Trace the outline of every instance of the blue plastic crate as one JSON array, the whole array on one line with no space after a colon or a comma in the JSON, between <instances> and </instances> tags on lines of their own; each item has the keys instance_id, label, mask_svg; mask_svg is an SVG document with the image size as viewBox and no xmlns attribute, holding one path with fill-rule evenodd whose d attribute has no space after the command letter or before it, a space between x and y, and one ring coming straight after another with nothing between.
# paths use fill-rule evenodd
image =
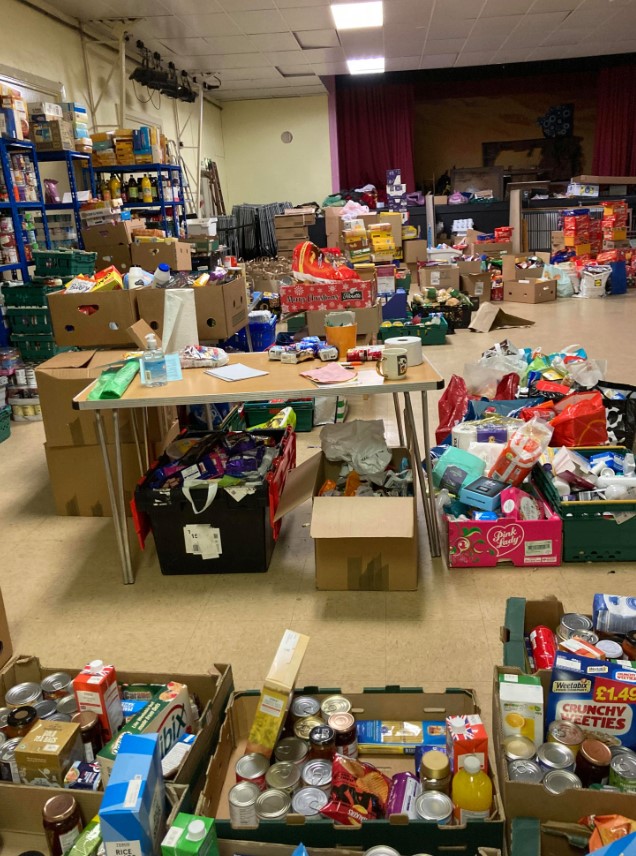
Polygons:
<instances>
[{"instance_id":1,"label":"blue plastic crate","mask_svg":"<svg viewBox=\"0 0 636 856\"><path fill-rule=\"evenodd\" d=\"M276 328L277 320L275 316L267 323L257 322L250 322L249 327L252 343L253 351L264 351L276 342ZM246 328L243 328L225 341L224 346L242 351L248 351L248 341Z\"/></svg>"}]
</instances>

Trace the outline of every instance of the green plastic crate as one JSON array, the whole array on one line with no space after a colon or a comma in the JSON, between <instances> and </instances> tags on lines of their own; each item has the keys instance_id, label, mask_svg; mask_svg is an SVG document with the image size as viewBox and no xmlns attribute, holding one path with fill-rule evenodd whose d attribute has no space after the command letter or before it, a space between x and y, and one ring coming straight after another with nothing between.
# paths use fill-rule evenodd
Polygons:
<instances>
[{"instance_id":1,"label":"green plastic crate","mask_svg":"<svg viewBox=\"0 0 636 856\"><path fill-rule=\"evenodd\" d=\"M11 429L11 407L7 405L0 409L0 443L6 440L10 437Z\"/></svg>"},{"instance_id":2,"label":"green plastic crate","mask_svg":"<svg viewBox=\"0 0 636 856\"><path fill-rule=\"evenodd\" d=\"M312 430L313 426L314 402L313 400L290 400L279 402L248 402L244 403L245 417L248 428L265 423L285 407L291 406L297 415L296 433L308 432Z\"/></svg>"},{"instance_id":3,"label":"green plastic crate","mask_svg":"<svg viewBox=\"0 0 636 856\"><path fill-rule=\"evenodd\" d=\"M448 331L448 325L445 319L442 317L439 324L435 324L425 321L420 324L415 324L411 323L411 319L405 319L402 326L379 327L379 339L383 342L388 339L403 336L419 336L423 345L441 345L446 343L446 338Z\"/></svg>"},{"instance_id":4,"label":"green plastic crate","mask_svg":"<svg viewBox=\"0 0 636 856\"><path fill-rule=\"evenodd\" d=\"M76 350L72 347L61 347L56 344L53 335L49 334L11 334L11 341L19 350L23 360L36 363L42 362L60 353L71 350Z\"/></svg>"},{"instance_id":5,"label":"green plastic crate","mask_svg":"<svg viewBox=\"0 0 636 856\"><path fill-rule=\"evenodd\" d=\"M302 330L306 325L306 315L304 312L289 316L286 318L287 330L290 333L296 333Z\"/></svg>"},{"instance_id":6,"label":"green plastic crate","mask_svg":"<svg viewBox=\"0 0 636 856\"><path fill-rule=\"evenodd\" d=\"M63 286L50 286L43 283L33 281L26 284L9 285L5 282L2 286L2 294L6 308L34 307L46 308L48 306L47 299L49 295L61 290Z\"/></svg>"},{"instance_id":7,"label":"green plastic crate","mask_svg":"<svg viewBox=\"0 0 636 856\"><path fill-rule=\"evenodd\" d=\"M36 307L28 307L24 308L7 308L6 315L10 328L14 334L52 333L52 325L50 315L48 308Z\"/></svg>"},{"instance_id":8,"label":"green plastic crate","mask_svg":"<svg viewBox=\"0 0 636 856\"><path fill-rule=\"evenodd\" d=\"M33 250L33 256L36 266L36 275L41 276L57 275L62 276L76 276L80 274L85 274L89 275L94 273L97 254L74 249L62 249L60 250Z\"/></svg>"},{"instance_id":9,"label":"green plastic crate","mask_svg":"<svg viewBox=\"0 0 636 856\"><path fill-rule=\"evenodd\" d=\"M551 478L541 466L535 466L533 476L552 507L563 520L563 562L597 562L636 561L636 517L619 524L612 515L616 513L636 513L636 500L627 500L582 502L578 501L564 501L558 493ZM581 447L574 449L587 458L596 453L614 451L624 454L630 450L623 447Z\"/></svg>"}]
</instances>

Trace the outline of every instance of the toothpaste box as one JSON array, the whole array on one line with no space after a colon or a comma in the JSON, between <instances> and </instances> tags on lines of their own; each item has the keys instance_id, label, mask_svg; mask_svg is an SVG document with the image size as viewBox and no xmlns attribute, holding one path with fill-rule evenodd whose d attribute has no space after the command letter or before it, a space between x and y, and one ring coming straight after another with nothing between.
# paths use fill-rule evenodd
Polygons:
<instances>
[{"instance_id":1,"label":"toothpaste box","mask_svg":"<svg viewBox=\"0 0 636 856\"><path fill-rule=\"evenodd\" d=\"M377 720L359 720L357 724L357 735L359 752L371 754L394 754L413 755L418 747L428 744L430 749L445 746L446 736L445 722L401 721Z\"/></svg>"},{"instance_id":2,"label":"toothpaste box","mask_svg":"<svg viewBox=\"0 0 636 856\"><path fill-rule=\"evenodd\" d=\"M594 627L599 631L614 633L625 633L636 628L636 597L615 596L597 593L593 600L593 615Z\"/></svg>"},{"instance_id":3,"label":"toothpaste box","mask_svg":"<svg viewBox=\"0 0 636 856\"><path fill-rule=\"evenodd\" d=\"M176 817L170 829L161 843L162 856L218 856L217 834L214 819L203 817L198 817L180 812Z\"/></svg>"},{"instance_id":4,"label":"toothpaste box","mask_svg":"<svg viewBox=\"0 0 636 856\"><path fill-rule=\"evenodd\" d=\"M533 741L537 749L543 742L544 728L543 691L540 679L533 675L499 674L499 698L504 736L522 735Z\"/></svg>"},{"instance_id":5,"label":"toothpaste box","mask_svg":"<svg viewBox=\"0 0 636 856\"><path fill-rule=\"evenodd\" d=\"M447 751L450 761L452 773L462 770L465 756L471 754L476 755L480 762L482 771L488 772L488 736L480 716L476 714L452 716L446 718L446 731Z\"/></svg>"},{"instance_id":6,"label":"toothpaste box","mask_svg":"<svg viewBox=\"0 0 636 856\"><path fill-rule=\"evenodd\" d=\"M192 733L194 726L188 689L186 685L175 682L170 682L148 702L142 711L129 721L117 735L97 754L104 782L108 781L123 738L125 734L139 735L156 733L158 735L160 758L164 758L184 733Z\"/></svg>"},{"instance_id":7,"label":"toothpaste box","mask_svg":"<svg viewBox=\"0 0 636 856\"><path fill-rule=\"evenodd\" d=\"M99 813L101 830L106 856L156 856L164 832L165 816L165 796L161 767L160 738L158 734L133 734L125 733L122 738L116 760L112 768Z\"/></svg>"}]
</instances>

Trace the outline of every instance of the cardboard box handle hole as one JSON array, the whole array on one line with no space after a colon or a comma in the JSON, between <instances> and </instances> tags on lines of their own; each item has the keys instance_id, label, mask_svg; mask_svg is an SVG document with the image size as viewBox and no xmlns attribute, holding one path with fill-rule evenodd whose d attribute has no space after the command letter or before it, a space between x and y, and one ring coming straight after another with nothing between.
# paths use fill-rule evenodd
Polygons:
<instances>
[{"instance_id":1,"label":"cardboard box handle hole","mask_svg":"<svg viewBox=\"0 0 636 856\"><path fill-rule=\"evenodd\" d=\"M216 322L214 318L208 318L206 321L207 326L212 327L216 326Z\"/></svg>"}]
</instances>

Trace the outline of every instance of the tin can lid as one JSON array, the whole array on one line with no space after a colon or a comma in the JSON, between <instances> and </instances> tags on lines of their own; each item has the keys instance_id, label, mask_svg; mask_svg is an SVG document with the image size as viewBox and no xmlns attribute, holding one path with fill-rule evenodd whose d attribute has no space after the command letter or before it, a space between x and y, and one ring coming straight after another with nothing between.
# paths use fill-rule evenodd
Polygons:
<instances>
[{"instance_id":1,"label":"tin can lid","mask_svg":"<svg viewBox=\"0 0 636 856\"><path fill-rule=\"evenodd\" d=\"M564 770L554 770L547 773L543 780L543 785L551 794L559 794L570 789L578 789L582 788L582 783L578 776L572 772Z\"/></svg>"},{"instance_id":2,"label":"tin can lid","mask_svg":"<svg viewBox=\"0 0 636 856\"><path fill-rule=\"evenodd\" d=\"M289 811L291 804L291 799L288 794L283 791L276 789L268 789L260 794L256 801L256 807L257 815L263 819L270 819L283 816Z\"/></svg>"},{"instance_id":3,"label":"tin can lid","mask_svg":"<svg viewBox=\"0 0 636 856\"><path fill-rule=\"evenodd\" d=\"M332 777L332 765L330 761L319 759L308 761L302 768L302 780L311 786L322 786L331 783Z\"/></svg>"},{"instance_id":4,"label":"tin can lid","mask_svg":"<svg viewBox=\"0 0 636 856\"><path fill-rule=\"evenodd\" d=\"M513 735L504 739L503 744L505 757L510 761L520 759L530 759L535 757L536 751L534 744L530 739L520 735Z\"/></svg>"},{"instance_id":5,"label":"tin can lid","mask_svg":"<svg viewBox=\"0 0 636 856\"><path fill-rule=\"evenodd\" d=\"M548 726L548 733L557 741L568 746L579 745L583 740L583 732L576 724L562 720L556 720Z\"/></svg>"},{"instance_id":6,"label":"tin can lid","mask_svg":"<svg viewBox=\"0 0 636 856\"><path fill-rule=\"evenodd\" d=\"M59 713L72 714L78 712L78 706L77 701L74 695L67 695L57 701L57 709Z\"/></svg>"},{"instance_id":7,"label":"tin can lid","mask_svg":"<svg viewBox=\"0 0 636 856\"><path fill-rule=\"evenodd\" d=\"M309 696L299 696L293 700L291 707L291 712L294 717L301 718L318 714L320 710L320 704L318 700Z\"/></svg>"},{"instance_id":8,"label":"tin can lid","mask_svg":"<svg viewBox=\"0 0 636 856\"><path fill-rule=\"evenodd\" d=\"M321 710L324 716L328 717L333 714L340 713L349 713L351 709L351 704L348 699L341 695L333 695L323 700L321 704Z\"/></svg>"},{"instance_id":9,"label":"tin can lid","mask_svg":"<svg viewBox=\"0 0 636 856\"><path fill-rule=\"evenodd\" d=\"M636 754L620 753L612 758L611 763L611 767L618 775L630 778L636 778Z\"/></svg>"},{"instance_id":10,"label":"tin can lid","mask_svg":"<svg viewBox=\"0 0 636 856\"><path fill-rule=\"evenodd\" d=\"M400 856L400 854L394 849L386 845L378 845L371 848L365 852L364 856Z\"/></svg>"},{"instance_id":11,"label":"tin can lid","mask_svg":"<svg viewBox=\"0 0 636 856\"><path fill-rule=\"evenodd\" d=\"M257 785L251 782L244 781L235 785L229 792L228 797L230 804L241 807L254 804L261 792Z\"/></svg>"},{"instance_id":12,"label":"tin can lid","mask_svg":"<svg viewBox=\"0 0 636 856\"><path fill-rule=\"evenodd\" d=\"M15 707L21 706L30 702L41 700L42 694L41 688L39 684L32 682L24 682L10 688L5 695L5 701L8 706Z\"/></svg>"},{"instance_id":13,"label":"tin can lid","mask_svg":"<svg viewBox=\"0 0 636 856\"><path fill-rule=\"evenodd\" d=\"M532 783L540 783L544 776L544 772L538 764L534 760L521 759L509 762L508 769L508 776L511 781L518 781Z\"/></svg>"},{"instance_id":14,"label":"tin can lid","mask_svg":"<svg viewBox=\"0 0 636 856\"><path fill-rule=\"evenodd\" d=\"M448 758L445 753L437 750L430 750L422 756L420 768L420 776L424 776L429 779L442 779L450 774L450 766Z\"/></svg>"},{"instance_id":15,"label":"tin can lid","mask_svg":"<svg viewBox=\"0 0 636 856\"><path fill-rule=\"evenodd\" d=\"M623 650L621 645L613 640L604 639L597 642L597 647L604 652L608 659L621 659L623 656Z\"/></svg>"},{"instance_id":16,"label":"tin can lid","mask_svg":"<svg viewBox=\"0 0 636 856\"><path fill-rule=\"evenodd\" d=\"M297 737L287 737L279 741L275 748L274 752L276 760L280 762L285 761L296 763L300 762L307 756L309 748L307 742ZM317 729L313 728L312 732Z\"/></svg>"},{"instance_id":17,"label":"tin can lid","mask_svg":"<svg viewBox=\"0 0 636 856\"><path fill-rule=\"evenodd\" d=\"M593 624L592 619L585 615L577 613L565 613L561 619L561 626L570 633L581 630L592 630Z\"/></svg>"},{"instance_id":18,"label":"tin can lid","mask_svg":"<svg viewBox=\"0 0 636 856\"><path fill-rule=\"evenodd\" d=\"M0 747L0 760L5 760L12 757L17 746L21 742L21 738L12 738L7 740Z\"/></svg>"},{"instance_id":19,"label":"tin can lid","mask_svg":"<svg viewBox=\"0 0 636 856\"><path fill-rule=\"evenodd\" d=\"M423 820L436 821L444 820L452 814L453 810L453 804L451 800L447 795L437 791L425 791L416 798L415 803L415 809L418 816Z\"/></svg>"},{"instance_id":20,"label":"tin can lid","mask_svg":"<svg viewBox=\"0 0 636 856\"><path fill-rule=\"evenodd\" d=\"M57 712L56 701L46 699L36 703L33 705L38 715L42 719L46 719Z\"/></svg>"},{"instance_id":21,"label":"tin can lid","mask_svg":"<svg viewBox=\"0 0 636 856\"><path fill-rule=\"evenodd\" d=\"M58 691L64 689L72 683L72 679L68 674L61 672L57 672L45 677L41 682L41 687L45 692Z\"/></svg>"},{"instance_id":22,"label":"tin can lid","mask_svg":"<svg viewBox=\"0 0 636 856\"><path fill-rule=\"evenodd\" d=\"M544 766L556 769L562 769L574 765L574 755L571 749L562 743L549 742L541 745L537 751L537 756L539 760Z\"/></svg>"},{"instance_id":23,"label":"tin can lid","mask_svg":"<svg viewBox=\"0 0 636 856\"><path fill-rule=\"evenodd\" d=\"M354 726L355 722L353 715L347 712L336 713L329 715L328 724L335 732L345 732L350 730Z\"/></svg>"},{"instance_id":24,"label":"tin can lid","mask_svg":"<svg viewBox=\"0 0 636 856\"><path fill-rule=\"evenodd\" d=\"M266 773L266 781L269 787L273 789L281 789L294 788L298 783L300 779L300 770L294 763L287 761L281 761L272 765Z\"/></svg>"},{"instance_id":25,"label":"tin can lid","mask_svg":"<svg viewBox=\"0 0 636 856\"><path fill-rule=\"evenodd\" d=\"M333 728L328 725L322 725L320 726L315 726L311 731L309 737L310 743L319 747L333 743L335 739L335 732Z\"/></svg>"},{"instance_id":26,"label":"tin can lid","mask_svg":"<svg viewBox=\"0 0 636 856\"><path fill-rule=\"evenodd\" d=\"M323 720L321 718L314 716L310 716L299 719L294 726L294 732L296 736L306 741L308 740L311 730L315 727L324 724Z\"/></svg>"},{"instance_id":27,"label":"tin can lid","mask_svg":"<svg viewBox=\"0 0 636 856\"><path fill-rule=\"evenodd\" d=\"M599 740L588 738L583 741L579 751L592 765L601 767L609 765L611 758L611 751L608 745Z\"/></svg>"},{"instance_id":28,"label":"tin can lid","mask_svg":"<svg viewBox=\"0 0 636 856\"><path fill-rule=\"evenodd\" d=\"M257 778L263 776L266 772L269 766L268 760L262 755L255 753L248 753L237 760L235 767L235 772L242 777L247 778Z\"/></svg>"},{"instance_id":29,"label":"tin can lid","mask_svg":"<svg viewBox=\"0 0 636 856\"><path fill-rule=\"evenodd\" d=\"M329 797L325 792L316 787L305 787L296 792L292 800L292 810L296 813L307 816L319 814L320 810L328 803Z\"/></svg>"}]
</instances>

